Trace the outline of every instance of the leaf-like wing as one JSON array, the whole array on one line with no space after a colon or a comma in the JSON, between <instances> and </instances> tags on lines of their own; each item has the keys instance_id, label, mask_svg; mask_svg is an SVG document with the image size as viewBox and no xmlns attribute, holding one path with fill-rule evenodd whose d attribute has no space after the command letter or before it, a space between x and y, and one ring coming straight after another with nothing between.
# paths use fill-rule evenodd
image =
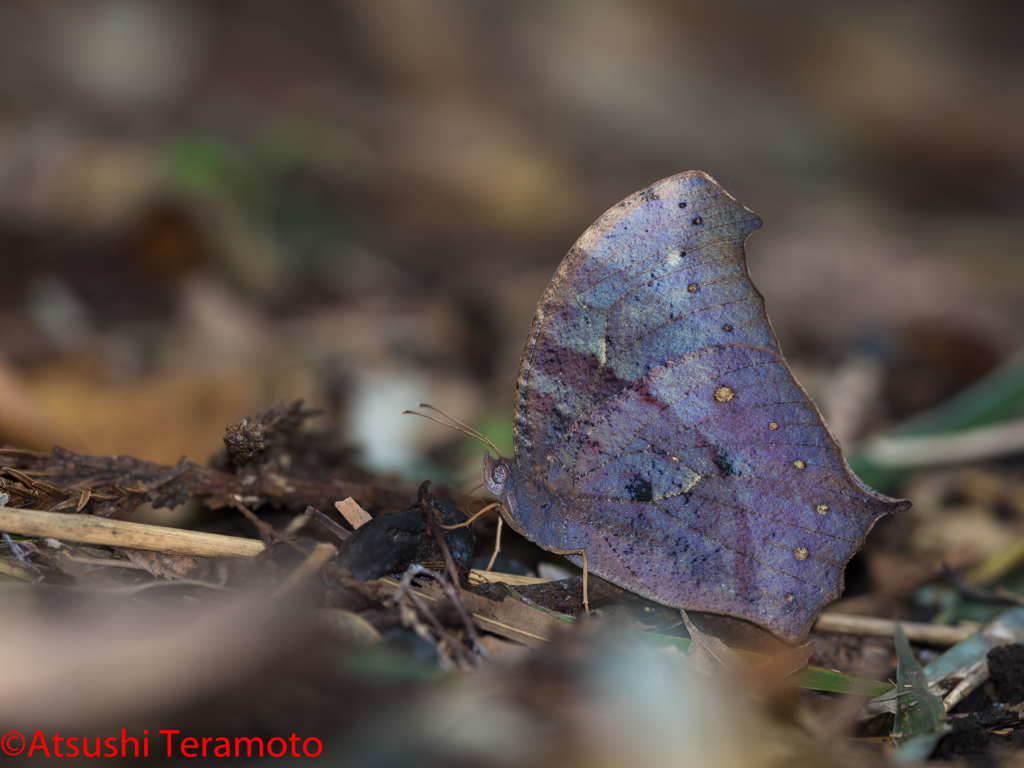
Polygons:
<instances>
[{"instance_id":1,"label":"leaf-like wing","mask_svg":"<svg viewBox=\"0 0 1024 768\"><path fill-rule=\"evenodd\" d=\"M581 237L559 268L540 304L522 364L517 398L514 468L508 499L517 528L543 547L586 550L590 571L645 596L677 607L726 613L752 620L791 640L804 636L819 609L841 593L843 569L879 516L908 504L873 492L854 477L816 409L789 371L745 264L743 241L761 222L703 173L691 172L661 181L612 208Z\"/></svg>"}]
</instances>

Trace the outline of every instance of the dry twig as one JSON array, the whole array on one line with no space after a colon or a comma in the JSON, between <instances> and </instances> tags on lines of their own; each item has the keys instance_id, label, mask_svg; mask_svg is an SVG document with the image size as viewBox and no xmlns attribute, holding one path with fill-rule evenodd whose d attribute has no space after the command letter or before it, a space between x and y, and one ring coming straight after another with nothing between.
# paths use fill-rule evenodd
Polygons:
<instances>
[{"instance_id":1,"label":"dry twig","mask_svg":"<svg viewBox=\"0 0 1024 768\"><path fill-rule=\"evenodd\" d=\"M815 631L826 633L849 634L884 637L892 637L897 623L893 620L828 612L819 615L814 626ZM925 643L936 646L952 646L966 639L977 631L977 625L946 626L907 622L900 622L908 639L917 642Z\"/></svg>"},{"instance_id":2,"label":"dry twig","mask_svg":"<svg viewBox=\"0 0 1024 768\"><path fill-rule=\"evenodd\" d=\"M48 537L83 543L123 547L208 557L229 556L251 557L265 550L265 545L257 540L115 520L110 520L91 516L2 507L0 511L0 530L25 536Z\"/></svg>"},{"instance_id":3,"label":"dry twig","mask_svg":"<svg viewBox=\"0 0 1024 768\"><path fill-rule=\"evenodd\" d=\"M272 594L271 598L278 598L291 592L326 565L339 552L333 544L323 542L316 545L309 555Z\"/></svg>"},{"instance_id":4,"label":"dry twig","mask_svg":"<svg viewBox=\"0 0 1024 768\"><path fill-rule=\"evenodd\" d=\"M459 666L466 669L481 665L480 657L467 648L448 632L412 587L412 581L418 576L428 576L438 583L451 600L451 595L446 588L450 588L443 576L420 565L414 564L409 566L393 599L400 608L407 598L415 608L416 613L427 621L437 638L458 657Z\"/></svg>"}]
</instances>

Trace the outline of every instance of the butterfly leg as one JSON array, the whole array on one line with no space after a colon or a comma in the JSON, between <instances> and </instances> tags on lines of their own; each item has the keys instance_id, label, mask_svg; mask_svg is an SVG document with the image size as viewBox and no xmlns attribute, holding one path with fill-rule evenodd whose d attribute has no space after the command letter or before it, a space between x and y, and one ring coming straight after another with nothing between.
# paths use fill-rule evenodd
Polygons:
<instances>
[{"instance_id":1,"label":"butterfly leg","mask_svg":"<svg viewBox=\"0 0 1024 768\"><path fill-rule=\"evenodd\" d=\"M495 507L500 506L496 501L486 506L482 509L468 518L466 521L452 525L441 525L441 529L450 530L469 526L478 518ZM500 517L499 519L499 526L500 524Z\"/></svg>"},{"instance_id":2,"label":"butterfly leg","mask_svg":"<svg viewBox=\"0 0 1024 768\"><path fill-rule=\"evenodd\" d=\"M503 518L501 514L499 514L498 519L495 546L494 551L485 570L487 571L491 571L493 567L500 550L501 537L503 522Z\"/></svg>"},{"instance_id":3,"label":"butterfly leg","mask_svg":"<svg viewBox=\"0 0 1024 768\"><path fill-rule=\"evenodd\" d=\"M553 547L549 549L552 553L562 555L577 555L581 556L583 561L582 565L583 575L583 599L585 611L588 615L590 613L588 597L588 565L586 551L583 549L558 549Z\"/></svg>"}]
</instances>

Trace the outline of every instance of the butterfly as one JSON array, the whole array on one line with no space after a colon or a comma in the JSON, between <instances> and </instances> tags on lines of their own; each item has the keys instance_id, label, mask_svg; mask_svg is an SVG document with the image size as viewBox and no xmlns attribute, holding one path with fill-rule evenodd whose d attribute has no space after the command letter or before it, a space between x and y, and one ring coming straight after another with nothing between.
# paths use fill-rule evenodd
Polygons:
<instances>
[{"instance_id":1,"label":"butterfly","mask_svg":"<svg viewBox=\"0 0 1024 768\"><path fill-rule=\"evenodd\" d=\"M704 173L694 171L667 178L627 198L601 216L570 249L541 298L522 357L514 414L514 454L508 457L484 455L484 484L501 501L504 520L529 540L630 591L668 606L738 616L760 625L789 642L803 640L821 608L842 594L844 568L879 517L911 505L871 490L853 474L816 407L789 370L745 262L744 241L762 222Z\"/></svg>"}]
</instances>

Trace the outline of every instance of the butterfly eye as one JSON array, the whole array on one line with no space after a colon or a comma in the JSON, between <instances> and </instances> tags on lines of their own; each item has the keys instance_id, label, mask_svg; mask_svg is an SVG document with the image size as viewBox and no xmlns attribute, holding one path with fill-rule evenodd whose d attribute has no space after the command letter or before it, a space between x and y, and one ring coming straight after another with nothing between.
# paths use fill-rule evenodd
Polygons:
<instances>
[{"instance_id":1,"label":"butterfly eye","mask_svg":"<svg viewBox=\"0 0 1024 768\"><path fill-rule=\"evenodd\" d=\"M491 473L492 480L499 485L503 485L506 481L508 477L508 468L503 464L495 464Z\"/></svg>"}]
</instances>

